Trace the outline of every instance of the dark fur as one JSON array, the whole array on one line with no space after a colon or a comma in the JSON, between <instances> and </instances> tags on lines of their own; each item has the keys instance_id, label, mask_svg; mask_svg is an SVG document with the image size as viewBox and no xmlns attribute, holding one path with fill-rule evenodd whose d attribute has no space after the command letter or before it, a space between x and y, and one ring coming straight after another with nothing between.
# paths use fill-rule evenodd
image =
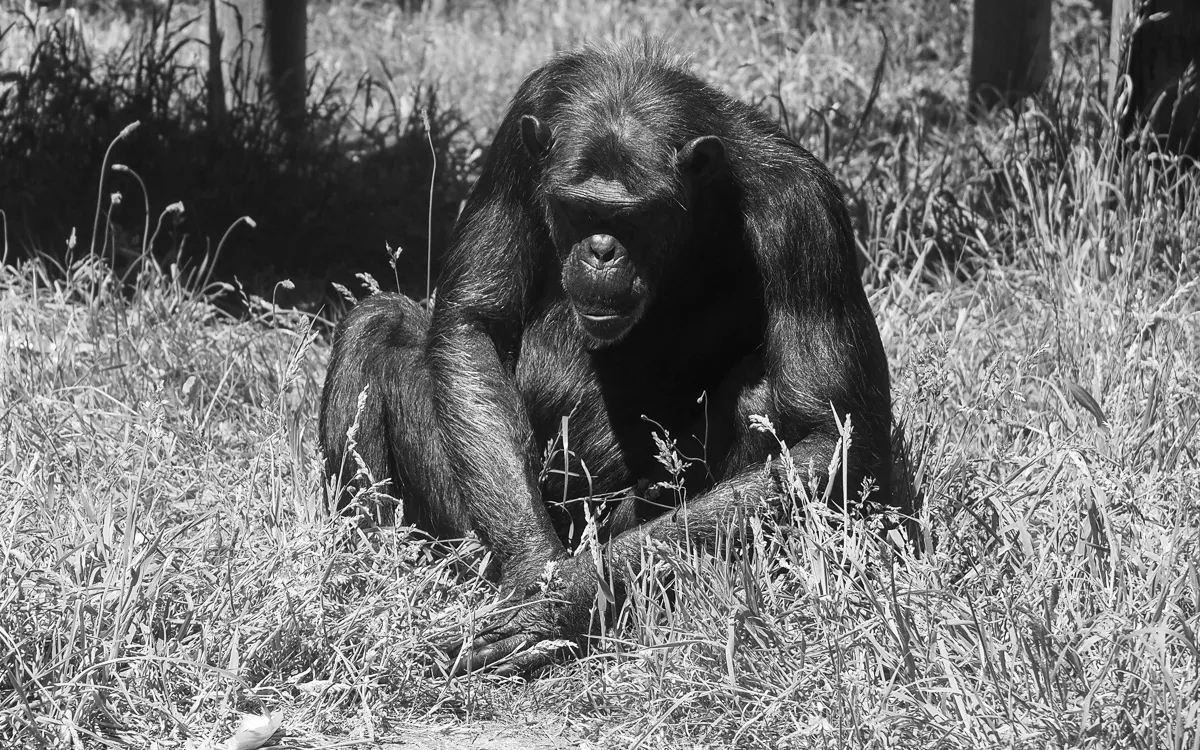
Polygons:
<instances>
[{"instance_id":1,"label":"dark fur","mask_svg":"<svg viewBox=\"0 0 1200 750\"><path fill-rule=\"evenodd\" d=\"M850 488L871 475L886 499L890 474L890 402L886 354L857 273L851 225L839 188L824 165L781 133L775 121L689 75L655 44L639 44L613 50L588 49L560 56L528 76L513 99L456 228L431 320L413 301L381 294L360 303L339 325L322 405L321 438L329 472L349 479L355 463L342 454L359 393L369 389L357 436L358 452L376 480L389 478L409 520L443 536L477 532L499 557L503 585L521 595L543 574L548 560L567 566L566 516L553 516L547 505L564 497L561 473L540 481L544 451L568 415L571 478L564 495L577 498L667 479L652 438L654 423L666 429L685 455L708 458L686 474L688 532L704 538L737 508L760 507L779 491L777 472L763 465L779 449L775 439L747 427L751 413L769 417L798 467L824 473L838 435L833 413L853 416ZM646 311L622 339L601 346L580 331L562 284L575 262L553 198L595 176L616 182L650 207L648 230L625 243L649 286ZM660 505L634 497L609 520L610 551L632 562L644 534L679 538L683 514L660 515ZM693 181L675 165L681 148L703 136L718 136L725 152L720 171ZM501 634L533 632L529 639L578 636L587 626L576 609L524 619ZM591 604L586 574L575 569L564 588ZM548 129L548 152L539 157L535 150Z\"/></svg>"}]
</instances>

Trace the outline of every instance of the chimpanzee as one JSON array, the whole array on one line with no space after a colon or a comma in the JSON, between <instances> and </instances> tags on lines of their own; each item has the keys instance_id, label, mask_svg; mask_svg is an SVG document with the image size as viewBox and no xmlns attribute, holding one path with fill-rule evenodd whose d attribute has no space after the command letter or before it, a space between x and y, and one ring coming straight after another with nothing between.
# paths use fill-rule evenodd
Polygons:
<instances>
[{"instance_id":1,"label":"chimpanzee","mask_svg":"<svg viewBox=\"0 0 1200 750\"><path fill-rule=\"evenodd\" d=\"M501 590L525 603L466 648L458 664L475 669L506 658L505 672L540 668L555 656L539 641L582 641L599 582L593 557L568 552L584 523L574 499L626 494L613 511L602 516L600 537L617 578L636 568L645 538L709 540L737 511L762 508L781 492L780 439L797 469L824 483L838 436L838 421L853 417L847 476L852 501L869 476L886 500L891 469L889 376L880 336L857 272L853 235L843 198L828 169L757 110L724 94L687 72L658 42L643 42L562 53L524 80L501 124L455 230L431 314L407 297L378 294L359 303L338 325L322 403L320 434L328 472L350 485L388 480L407 521L442 537L477 534L498 559ZM769 418L776 435L751 427L751 414ZM674 448L679 462L659 460L663 446ZM354 423L355 456L347 454L347 432Z\"/></svg>"}]
</instances>

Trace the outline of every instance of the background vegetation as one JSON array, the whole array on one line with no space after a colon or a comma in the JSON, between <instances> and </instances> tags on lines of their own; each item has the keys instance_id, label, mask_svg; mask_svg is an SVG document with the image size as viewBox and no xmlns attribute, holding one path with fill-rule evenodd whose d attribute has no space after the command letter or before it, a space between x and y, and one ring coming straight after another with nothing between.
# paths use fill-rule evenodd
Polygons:
<instances>
[{"instance_id":1,"label":"background vegetation","mask_svg":"<svg viewBox=\"0 0 1200 750\"><path fill-rule=\"evenodd\" d=\"M0 594L0 746L203 746L224 741L243 713L274 715L289 746L326 747L401 741L504 747L1197 747L1200 702L1198 530L1200 526L1200 318L1197 303L1200 221L1194 169L1117 138L1099 98L1106 29L1085 0L1055 2L1054 80L1042 99L978 122L965 117L968 4L948 0L830 3L513 0L424 13L385 3L313 3L310 12L314 137L295 152L280 152L269 120L247 102L224 133L203 128L203 56L192 6L33 15L32 6L0 5ZM853 208L867 286L891 361L897 417L906 424L923 504L910 545L894 548L861 523L830 524L793 492L795 524L771 528L751 519L757 554L734 562L684 549L649 552L652 575L590 656L527 683L480 675L449 682L426 674L435 641L475 626L469 614L493 595L472 573L485 563L479 548L436 549L404 528L367 533L324 512L313 425L328 350L329 282L369 269L381 285L424 294L425 247L440 250L480 154L519 80L557 48L648 32L671 37L704 78L770 111L838 174Z\"/></svg>"}]
</instances>

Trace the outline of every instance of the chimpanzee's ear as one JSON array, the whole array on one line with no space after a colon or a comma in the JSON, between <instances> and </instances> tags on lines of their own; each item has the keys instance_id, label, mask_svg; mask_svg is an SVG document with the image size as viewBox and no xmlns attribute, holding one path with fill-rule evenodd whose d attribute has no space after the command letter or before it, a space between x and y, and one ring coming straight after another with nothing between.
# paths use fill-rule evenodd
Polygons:
<instances>
[{"instance_id":1,"label":"chimpanzee's ear","mask_svg":"<svg viewBox=\"0 0 1200 750\"><path fill-rule=\"evenodd\" d=\"M524 144L528 152L537 159L543 156L549 149L552 137L549 127L531 115L524 115L521 119L521 131Z\"/></svg>"},{"instance_id":2,"label":"chimpanzee's ear","mask_svg":"<svg viewBox=\"0 0 1200 750\"><path fill-rule=\"evenodd\" d=\"M718 136L703 136L690 141L678 152L677 161L681 173L691 176L697 185L704 185L723 174L727 166L725 146Z\"/></svg>"}]
</instances>

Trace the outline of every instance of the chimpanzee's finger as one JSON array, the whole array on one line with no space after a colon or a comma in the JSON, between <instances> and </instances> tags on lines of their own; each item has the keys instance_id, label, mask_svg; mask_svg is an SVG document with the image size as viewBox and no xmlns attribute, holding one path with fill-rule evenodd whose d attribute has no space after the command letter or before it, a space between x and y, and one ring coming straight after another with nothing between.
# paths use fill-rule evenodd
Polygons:
<instances>
[{"instance_id":1,"label":"chimpanzee's finger","mask_svg":"<svg viewBox=\"0 0 1200 750\"><path fill-rule=\"evenodd\" d=\"M577 644L561 641L541 641L533 644L528 650L516 652L507 660L497 666L494 672L500 676L513 676L532 673L556 663L560 662L570 653L578 649Z\"/></svg>"},{"instance_id":2,"label":"chimpanzee's finger","mask_svg":"<svg viewBox=\"0 0 1200 750\"><path fill-rule=\"evenodd\" d=\"M462 649L466 641L462 636L448 640L434 641L432 644L439 652L450 657L456 656Z\"/></svg>"},{"instance_id":3,"label":"chimpanzee's finger","mask_svg":"<svg viewBox=\"0 0 1200 750\"><path fill-rule=\"evenodd\" d=\"M514 620L521 607L509 607L503 610L497 610L497 602L474 612L471 620L478 625L488 621L492 623L476 628L470 642L472 648L501 640L517 633L519 629ZM435 647L453 659L468 645L467 637L460 636L434 643Z\"/></svg>"},{"instance_id":4,"label":"chimpanzee's finger","mask_svg":"<svg viewBox=\"0 0 1200 750\"><path fill-rule=\"evenodd\" d=\"M451 674L456 677L467 673L486 668L508 657L515 652L530 645L535 639L526 634L516 634L495 642L485 643L478 640L470 648L459 655L452 666Z\"/></svg>"},{"instance_id":5,"label":"chimpanzee's finger","mask_svg":"<svg viewBox=\"0 0 1200 750\"><path fill-rule=\"evenodd\" d=\"M433 643L434 647L444 655L447 659L436 664L429 670L430 676L443 677L450 675L456 676L470 670L465 670L458 666L462 656L484 648L496 642L511 637L518 629L512 625L511 618L506 618L504 621L477 631L469 642L465 636Z\"/></svg>"}]
</instances>

